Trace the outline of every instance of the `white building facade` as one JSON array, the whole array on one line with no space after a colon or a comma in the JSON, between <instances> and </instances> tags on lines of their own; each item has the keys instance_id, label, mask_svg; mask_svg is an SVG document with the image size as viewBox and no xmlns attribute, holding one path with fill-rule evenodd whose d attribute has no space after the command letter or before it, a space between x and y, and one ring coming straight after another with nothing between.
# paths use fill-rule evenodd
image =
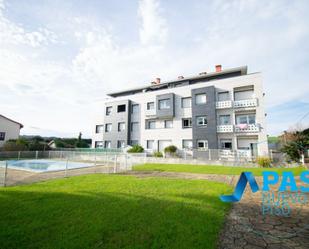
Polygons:
<instances>
[{"instance_id":1,"label":"white building facade","mask_svg":"<svg viewBox=\"0 0 309 249\"><path fill-rule=\"evenodd\" d=\"M262 87L262 78L261 73L247 73L247 67L242 67L222 70L221 65L217 65L215 72L209 73L201 72L198 76L188 77L179 76L177 80L160 83L160 78L145 87L108 94L111 98L105 101L103 109L97 120L94 131L92 147L101 148L120 148L128 145L141 144L148 152L161 151L169 145L174 145L179 149L191 150L195 158L206 156L208 150L219 150L224 153L235 151L249 156L268 155L268 149L264 105L264 95Z\"/></svg>"},{"instance_id":2,"label":"white building facade","mask_svg":"<svg viewBox=\"0 0 309 249\"><path fill-rule=\"evenodd\" d=\"M17 139L19 138L20 130L23 126L23 125L2 115L0 113L0 147L2 147L5 143L7 141L11 139Z\"/></svg>"}]
</instances>

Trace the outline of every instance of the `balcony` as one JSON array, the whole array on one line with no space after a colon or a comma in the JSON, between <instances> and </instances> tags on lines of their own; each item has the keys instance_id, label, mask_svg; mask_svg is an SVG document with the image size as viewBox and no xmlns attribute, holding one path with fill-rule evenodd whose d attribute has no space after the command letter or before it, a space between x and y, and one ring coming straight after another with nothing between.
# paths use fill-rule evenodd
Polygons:
<instances>
[{"instance_id":1,"label":"balcony","mask_svg":"<svg viewBox=\"0 0 309 249\"><path fill-rule=\"evenodd\" d=\"M232 108L232 101L228 100L229 101L217 101L216 104L216 108L219 109Z\"/></svg>"},{"instance_id":2,"label":"balcony","mask_svg":"<svg viewBox=\"0 0 309 249\"><path fill-rule=\"evenodd\" d=\"M239 125L235 125L235 132L242 133L252 133L259 132L260 130L260 125L258 124L237 124Z\"/></svg>"},{"instance_id":3,"label":"balcony","mask_svg":"<svg viewBox=\"0 0 309 249\"><path fill-rule=\"evenodd\" d=\"M217 128L217 132L220 133L232 133L234 131L233 126L234 125L218 125Z\"/></svg>"},{"instance_id":4,"label":"balcony","mask_svg":"<svg viewBox=\"0 0 309 249\"><path fill-rule=\"evenodd\" d=\"M257 105L257 99L255 98L251 98L253 99L239 100L235 100L234 103L234 108L245 108L256 107Z\"/></svg>"},{"instance_id":5,"label":"balcony","mask_svg":"<svg viewBox=\"0 0 309 249\"><path fill-rule=\"evenodd\" d=\"M152 109L150 110L146 110L145 112L145 116L149 117L153 117L156 116L156 109Z\"/></svg>"}]
</instances>

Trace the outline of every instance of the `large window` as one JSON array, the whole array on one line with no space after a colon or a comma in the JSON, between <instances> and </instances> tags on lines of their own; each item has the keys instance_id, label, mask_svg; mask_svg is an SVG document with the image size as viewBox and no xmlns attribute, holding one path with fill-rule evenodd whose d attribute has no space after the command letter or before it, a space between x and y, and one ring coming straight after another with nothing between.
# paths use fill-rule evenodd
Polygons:
<instances>
[{"instance_id":1,"label":"large window","mask_svg":"<svg viewBox=\"0 0 309 249\"><path fill-rule=\"evenodd\" d=\"M208 148L208 141L206 140L197 140L197 149L201 151L209 149Z\"/></svg>"},{"instance_id":2,"label":"large window","mask_svg":"<svg viewBox=\"0 0 309 249\"><path fill-rule=\"evenodd\" d=\"M106 106L106 116L109 116L111 114L112 110L112 106L108 106L107 108Z\"/></svg>"},{"instance_id":3,"label":"large window","mask_svg":"<svg viewBox=\"0 0 309 249\"><path fill-rule=\"evenodd\" d=\"M192 149L193 145L192 147L192 140L183 140L182 143L183 148L186 149Z\"/></svg>"},{"instance_id":4,"label":"large window","mask_svg":"<svg viewBox=\"0 0 309 249\"><path fill-rule=\"evenodd\" d=\"M170 107L170 99L161 99L163 100L159 100L159 109L161 110L165 109L169 109Z\"/></svg>"},{"instance_id":5,"label":"large window","mask_svg":"<svg viewBox=\"0 0 309 249\"><path fill-rule=\"evenodd\" d=\"M147 140L147 149L154 149L154 140Z\"/></svg>"},{"instance_id":6,"label":"large window","mask_svg":"<svg viewBox=\"0 0 309 249\"><path fill-rule=\"evenodd\" d=\"M207 117L205 116L199 116L196 118L196 122L197 126L207 126Z\"/></svg>"},{"instance_id":7,"label":"large window","mask_svg":"<svg viewBox=\"0 0 309 249\"><path fill-rule=\"evenodd\" d=\"M5 139L5 132L0 132L0 141L4 141Z\"/></svg>"},{"instance_id":8,"label":"large window","mask_svg":"<svg viewBox=\"0 0 309 249\"><path fill-rule=\"evenodd\" d=\"M220 115L219 118L219 125L229 125L231 124L230 119L230 115Z\"/></svg>"},{"instance_id":9,"label":"large window","mask_svg":"<svg viewBox=\"0 0 309 249\"><path fill-rule=\"evenodd\" d=\"M147 105L147 110L153 110L154 108L154 102L148 102Z\"/></svg>"},{"instance_id":10,"label":"large window","mask_svg":"<svg viewBox=\"0 0 309 249\"><path fill-rule=\"evenodd\" d=\"M125 141L123 140L118 140L117 143L117 148L124 148L125 146Z\"/></svg>"},{"instance_id":11,"label":"large window","mask_svg":"<svg viewBox=\"0 0 309 249\"><path fill-rule=\"evenodd\" d=\"M125 122L119 122L118 125L118 131L120 132L125 130Z\"/></svg>"},{"instance_id":12,"label":"large window","mask_svg":"<svg viewBox=\"0 0 309 249\"><path fill-rule=\"evenodd\" d=\"M139 145L138 140L131 140L130 144L132 145L130 146L138 145L138 143Z\"/></svg>"},{"instance_id":13,"label":"large window","mask_svg":"<svg viewBox=\"0 0 309 249\"><path fill-rule=\"evenodd\" d=\"M117 110L118 114L120 112L125 112L126 110L126 105L124 104L123 105L119 105L117 106Z\"/></svg>"},{"instance_id":14,"label":"large window","mask_svg":"<svg viewBox=\"0 0 309 249\"><path fill-rule=\"evenodd\" d=\"M181 100L182 102L181 101L182 108L190 108L191 106L191 97L185 97L187 98L182 98Z\"/></svg>"},{"instance_id":15,"label":"large window","mask_svg":"<svg viewBox=\"0 0 309 249\"><path fill-rule=\"evenodd\" d=\"M220 141L220 145L221 149L226 149L231 150L232 148L232 140L230 139L221 139Z\"/></svg>"},{"instance_id":16,"label":"large window","mask_svg":"<svg viewBox=\"0 0 309 249\"><path fill-rule=\"evenodd\" d=\"M111 132L112 130L112 125L113 124L109 123L105 125L105 132Z\"/></svg>"},{"instance_id":17,"label":"large window","mask_svg":"<svg viewBox=\"0 0 309 249\"><path fill-rule=\"evenodd\" d=\"M185 128L191 128L192 126L192 118L185 118L183 119L182 120L182 127Z\"/></svg>"},{"instance_id":18,"label":"large window","mask_svg":"<svg viewBox=\"0 0 309 249\"><path fill-rule=\"evenodd\" d=\"M111 148L111 141L105 141L104 146L106 148Z\"/></svg>"},{"instance_id":19,"label":"large window","mask_svg":"<svg viewBox=\"0 0 309 249\"><path fill-rule=\"evenodd\" d=\"M138 113L139 107L139 105L137 104L133 104L132 107L132 111L133 115L134 113Z\"/></svg>"},{"instance_id":20,"label":"large window","mask_svg":"<svg viewBox=\"0 0 309 249\"><path fill-rule=\"evenodd\" d=\"M240 115L236 116L236 124L255 124L256 122L255 118L255 114L250 114L246 115Z\"/></svg>"},{"instance_id":21,"label":"large window","mask_svg":"<svg viewBox=\"0 0 309 249\"><path fill-rule=\"evenodd\" d=\"M203 94L196 94L195 97L195 103L198 104L205 104L206 102L206 93L201 93Z\"/></svg>"},{"instance_id":22,"label":"large window","mask_svg":"<svg viewBox=\"0 0 309 249\"><path fill-rule=\"evenodd\" d=\"M139 125L139 123L137 122L132 122L131 125L131 131L134 132L138 131Z\"/></svg>"},{"instance_id":23,"label":"large window","mask_svg":"<svg viewBox=\"0 0 309 249\"><path fill-rule=\"evenodd\" d=\"M103 148L103 141L95 141L95 148Z\"/></svg>"},{"instance_id":24,"label":"large window","mask_svg":"<svg viewBox=\"0 0 309 249\"><path fill-rule=\"evenodd\" d=\"M150 120L146 121L146 128L149 129L155 129L156 127L156 121L154 120Z\"/></svg>"},{"instance_id":25,"label":"large window","mask_svg":"<svg viewBox=\"0 0 309 249\"><path fill-rule=\"evenodd\" d=\"M96 133L102 133L104 130L104 126L102 125L96 125Z\"/></svg>"},{"instance_id":26,"label":"large window","mask_svg":"<svg viewBox=\"0 0 309 249\"><path fill-rule=\"evenodd\" d=\"M230 100L230 97L229 92L219 92L218 95L218 101L226 101Z\"/></svg>"},{"instance_id":27,"label":"large window","mask_svg":"<svg viewBox=\"0 0 309 249\"><path fill-rule=\"evenodd\" d=\"M164 123L164 127L167 128L173 128L173 121L171 120L165 120Z\"/></svg>"}]
</instances>

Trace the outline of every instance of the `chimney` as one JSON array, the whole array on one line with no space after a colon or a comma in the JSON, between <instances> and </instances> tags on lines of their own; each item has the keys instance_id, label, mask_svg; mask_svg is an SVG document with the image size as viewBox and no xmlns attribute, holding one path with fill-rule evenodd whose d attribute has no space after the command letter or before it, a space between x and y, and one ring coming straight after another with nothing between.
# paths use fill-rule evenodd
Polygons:
<instances>
[{"instance_id":1,"label":"chimney","mask_svg":"<svg viewBox=\"0 0 309 249\"><path fill-rule=\"evenodd\" d=\"M178 76L178 78L179 80L184 79L184 76Z\"/></svg>"},{"instance_id":2,"label":"chimney","mask_svg":"<svg viewBox=\"0 0 309 249\"><path fill-rule=\"evenodd\" d=\"M221 72L222 70L222 65L217 65L215 66L216 72Z\"/></svg>"},{"instance_id":3,"label":"chimney","mask_svg":"<svg viewBox=\"0 0 309 249\"><path fill-rule=\"evenodd\" d=\"M206 75L207 73L205 70L204 72L200 72L199 75Z\"/></svg>"}]
</instances>

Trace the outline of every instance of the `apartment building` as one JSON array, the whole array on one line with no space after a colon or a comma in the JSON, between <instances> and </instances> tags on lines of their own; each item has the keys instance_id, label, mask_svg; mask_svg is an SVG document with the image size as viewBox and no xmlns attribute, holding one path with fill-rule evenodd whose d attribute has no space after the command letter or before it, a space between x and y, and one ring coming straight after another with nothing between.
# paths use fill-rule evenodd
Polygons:
<instances>
[{"instance_id":1,"label":"apartment building","mask_svg":"<svg viewBox=\"0 0 309 249\"><path fill-rule=\"evenodd\" d=\"M11 139L19 139L20 129L23 128L23 125L19 123L0 114L0 147L2 147L5 143L7 141Z\"/></svg>"},{"instance_id":2,"label":"apartment building","mask_svg":"<svg viewBox=\"0 0 309 249\"><path fill-rule=\"evenodd\" d=\"M203 72L191 77L180 76L174 80L163 82L159 78L144 87L121 91L108 94L109 98L104 103L104 107L98 118L94 131L92 147L111 148L122 148L128 145L140 144L148 151L162 151L169 145L175 145L179 149L191 150L195 158L204 157L209 150L217 150L224 153L237 152L250 156L267 155L268 151L264 105L264 95L262 87L262 73L247 73L247 66L222 70L222 66L217 64L213 72Z\"/></svg>"}]
</instances>

